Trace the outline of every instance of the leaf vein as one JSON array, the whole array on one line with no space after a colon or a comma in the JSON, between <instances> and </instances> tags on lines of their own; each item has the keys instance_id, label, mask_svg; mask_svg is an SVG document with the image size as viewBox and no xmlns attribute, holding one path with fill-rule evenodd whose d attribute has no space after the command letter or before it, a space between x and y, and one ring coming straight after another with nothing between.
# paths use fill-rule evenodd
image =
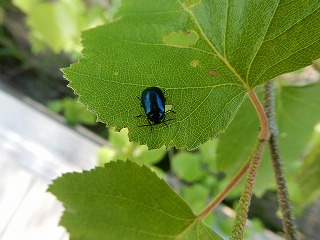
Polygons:
<instances>
[{"instance_id":1,"label":"leaf vein","mask_svg":"<svg viewBox=\"0 0 320 240\"><path fill-rule=\"evenodd\" d=\"M296 50L298 51L293 52L289 55L283 59L282 59L277 62L276 62L268 67L266 70L261 73L253 83L252 86L253 86L257 83L255 82L259 82L260 78L270 69L280 63L287 60L288 59L292 56L301 51L305 51L303 50L307 49L314 44L320 41L320 39L318 39L316 40L303 48Z\"/></svg>"},{"instance_id":2,"label":"leaf vein","mask_svg":"<svg viewBox=\"0 0 320 240\"><path fill-rule=\"evenodd\" d=\"M264 40L268 31L268 27L269 28L274 15L277 10L279 6L279 0L278 1L277 6L275 8L269 21L268 26L265 31L264 35L261 40L261 42L254 55L248 67L247 73L246 76L246 81L249 85L249 74L253 63L260 49L264 42Z\"/></svg>"},{"instance_id":3,"label":"leaf vein","mask_svg":"<svg viewBox=\"0 0 320 240\"><path fill-rule=\"evenodd\" d=\"M211 125L215 124L215 120L222 114L230 102L234 99L240 95L244 93L245 92L240 92L234 96L229 100L226 103L220 111L216 116L211 122L211 123L207 125L203 130L202 128L201 134L198 134L198 137L194 140L194 144L191 145L193 145L197 142L202 135L202 133L206 131L209 128L211 128Z\"/></svg>"},{"instance_id":4,"label":"leaf vein","mask_svg":"<svg viewBox=\"0 0 320 240\"><path fill-rule=\"evenodd\" d=\"M193 218L190 219L182 218L175 216L164 211L163 210L154 208L139 201L134 200L129 198L123 197L122 197L115 195L103 193L85 193L87 195L93 195L107 197L115 199L123 200L134 203L136 204L152 210L159 212L172 218L180 221L187 222L193 221ZM67 194L74 195L82 195L83 193L81 192L72 192L68 191Z\"/></svg>"},{"instance_id":5,"label":"leaf vein","mask_svg":"<svg viewBox=\"0 0 320 240\"><path fill-rule=\"evenodd\" d=\"M222 61L239 80L239 81L243 83L243 87L244 86L247 88L249 88L245 81L242 78L232 66L227 59L223 56L221 54L212 43L208 38L204 32L196 18L191 10L187 8L184 4L180 3L182 8L187 12L189 13L204 39L206 41L213 51Z\"/></svg>"},{"instance_id":6,"label":"leaf vein","mask_svg":"<svg viewBox=\"0 0 320 240\"><path fill-rule=\"evenodd\" d=\"M103 36L106 38L120 42L130 43L133 44L149 46L162 46L176 48L189 49L205 53L211 55L216 56L216 54L211 52L206 51L202 49L194 47L180 47L178 46L160 43L152 43L140 42L129 40L124 39L120 39L109 36Z\"/></svg>"},{"instance_id":7,"label":"leaf vein","mask_svg":"<svg viewBox=\"0 0 320 240\"><path fill-rule=\"evenodd\" d=\"M228 23L229 13L228 8L229 10L229 0L227 0L226 5L227 5L226 8L226 18L225 25L224 40L224 57L226 57L226 43L227 29Z\"/></svg>"},{"instance_id":8,"label":"leaf vein","mask_svg":"<svg viewBox=\"0 0 320 240\"><path fill-rule=\"evenodd\" d=\"M302 18L297 21L286 29L285 30L274 37L269 39L265 41L264 42L264 43L274 40L285 33L293 27L295 27L295 25L299 24L299 23L308 17L316 11L319 10L320 6L316 8L311 12Z\"/></svg>"}]
</instances>

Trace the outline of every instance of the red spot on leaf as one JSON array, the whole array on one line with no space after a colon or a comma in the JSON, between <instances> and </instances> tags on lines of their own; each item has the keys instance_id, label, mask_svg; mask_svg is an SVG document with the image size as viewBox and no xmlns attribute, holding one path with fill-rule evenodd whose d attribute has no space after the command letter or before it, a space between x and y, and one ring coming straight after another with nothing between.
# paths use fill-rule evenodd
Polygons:
<instances>
[{"instance_id":1,"label":"red spot on leaf","mask_svg":"<svg viewBox=\"0 0 320 240\"><path fill-rule=\"evenodd\" d=\"M212 76L217 76L218 74L218 72L216 70L212 69L211 69L207 72Z\"/></svg>"}]
</instances>

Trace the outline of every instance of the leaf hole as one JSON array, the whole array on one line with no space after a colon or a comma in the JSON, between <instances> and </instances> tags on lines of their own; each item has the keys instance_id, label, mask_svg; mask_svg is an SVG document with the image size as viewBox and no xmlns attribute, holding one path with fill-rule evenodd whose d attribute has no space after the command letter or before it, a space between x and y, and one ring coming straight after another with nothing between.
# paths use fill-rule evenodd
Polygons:
<instances>
[{"instance_id":1,"label":"leaf hole","mask_svg":"<svg viewBox=\"0 0 320 240\"><path fill-rule=\"evenodd\" d=\"M198 34L195 31L191 30L187 31L189 32L183 32L180 30L181 31L171 33L164 37L164 40L163 40L166 45L171 46L184 48L189 47L193 45L197 42L199 38Z\"/></svg>"}]
</instances>

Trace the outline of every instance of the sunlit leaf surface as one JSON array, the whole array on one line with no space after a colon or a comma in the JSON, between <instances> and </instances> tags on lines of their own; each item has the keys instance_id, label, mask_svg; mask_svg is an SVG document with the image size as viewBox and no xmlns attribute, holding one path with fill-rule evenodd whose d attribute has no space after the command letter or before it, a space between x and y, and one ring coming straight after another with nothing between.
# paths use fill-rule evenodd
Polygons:
<instances>
[{"instance_id":1,"label":"sunlit leaf surface","mask_svg":"<svg viewBox=\"0 0 320 240\"><path fill-rule=\"evenodd\" d=\"M239 107L247 90L264 83L276 76L309 65L312 60L320 56L320 2L315 0L311 1L300 0L290 1L241 0L225 1L218 0L188 1L166 0L151 0L137 1L124 0L118 14L115 15L113 23L85 32L82 37L84 46L83 57L79 62L64 70L66 78L70 81L70 85L80 97L81 101L97 114L100 120L110 126L115 126L118 130L128 126L130 140L146 144L150 148L158 148L164 145L193 149L222 132L230 123ZM167 124L154 125L152 133L149 127L137 127L148 123L145 117L135 118L136 115L145 115L138 98L143 90L150 86L157 86L164 90L168 105L172 105L175 113L167 113Z\"/></svg>"},{"instance_id":2,"label":"sunlit leaf surface","mask_svg":"<svg viewBox=\"0 0 320 240\"><path fill-rule=\"evenodd\" d=\"M187 240L199 239L208 240L218 240L222 239L209 227L201 221L197 220L190 208L164 181L160 179L147 167L142 167L130 161L125 162L120 161L107 164L103 168L99 167L90 171L82 173L68 173L57 179L50 185L49 190L52 193L64 204L65 210L61 220L61 225L65 226L70 234L70 239L100 239L117 240L121 239L132 240L168 240L166 239Z\"/></svg>"}]
</instances>

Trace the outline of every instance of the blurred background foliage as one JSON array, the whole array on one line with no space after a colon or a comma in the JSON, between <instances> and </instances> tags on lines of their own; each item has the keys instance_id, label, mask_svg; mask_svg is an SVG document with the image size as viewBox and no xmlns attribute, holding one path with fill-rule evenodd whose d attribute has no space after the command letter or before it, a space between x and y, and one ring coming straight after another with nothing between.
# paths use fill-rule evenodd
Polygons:
<instances>
[{"instance_id":1,"label":"blurred background foliage","mask_svg":"<svg viewBox=\"0 0 320 240\"><path fill-rule=\"evenodd\" d=\"M116 11L121 1L91 0L57 0L53 1L37 0L0 0L0 70L1 84L8 86L22 93L47 106L49 110L63 115L66 123L73 127L81 124L108 140L108 145L101 147L97 154L97 165L102 165L107 162L119 159L124 160L129 159L138 163L148 165L161 177L165 179L191 206L195 213L199 213L205 206L226 184L228 170L233 171L238 167L231 166L234 159L223 159L218 161L217 152L219 145L220 137L206 143L190 153L184 150L162 148L150 151L146 146L137 143L129 142L127 128L117 132L112 129L106 129L104 124L96 122L96 116L87 110L85 106L78 102L71 89L67 88L67 81L63 79L60 69L67 66L81 57L81 31L112 22L112 16ZM303 153L292 161L288 167L294 167L295 174L287 180L291 191L290 193L298 220L299 230L310 239L320 234L320 224L315 214L320 214L320 203L319 199L320 191L320 125L316 124L312 136L304 148ZM247 238L262 231L265 227L275 232L281 232L281 221L277 214L278 209L274 186L261 189L260 193L253 197L249 215L252 221L253 231L247 230ZM275 79L280 85L307 85L319 81L319 62L317 59L311 67ZM216 211L205 220L210 224L215 226L222 233L229 234L234 220L221 211ZM241 187L237 187L224 201L225 206L235 209ZM242 132L237 142L228 143L227 151L232 152L234 144L244 145L252 140L247 138L246 132ZM268 181L273 181L273 173L261 167L259 172ZM241 161L245 162L246 158L241 157ZM242 117L243 122L248 120Z\"/></svg>"},{"instance_id":2,"label":"blurred background foliage","mask_svg":"<svg viewBox=\"0 0 320 240\"><path fill-rule=\"evenodd\" d=\"M101 25L107 22L107 13L105 8L108 8L108 5L103 6L88 2L87 5L84 1L78 0L62 0L52 1L30 0L13 0L12 3L26 15L26 23L30 30L28 38L32 48L32 52L36 54L44 50L45 46L49 47L54 53L58 53L63 52L67 53L71 56L78 57L82 49L80 41L81 41L81 31Z\"/></svg>"}]
</instances>

